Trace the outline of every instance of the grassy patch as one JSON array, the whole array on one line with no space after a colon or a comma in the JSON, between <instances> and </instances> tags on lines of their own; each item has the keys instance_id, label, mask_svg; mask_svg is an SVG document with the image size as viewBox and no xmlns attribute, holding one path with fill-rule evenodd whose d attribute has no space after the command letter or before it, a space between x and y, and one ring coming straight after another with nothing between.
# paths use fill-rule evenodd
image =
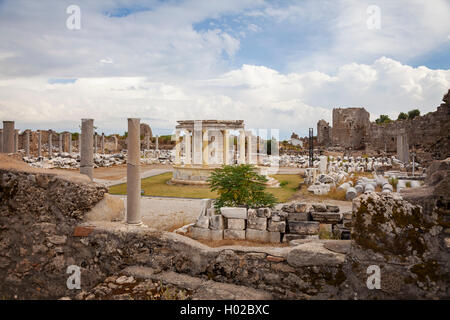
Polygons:
<instances>
[{"instance_id":1,"label":"grassy patch","mask_svg":"<svg viewBox=\"0 0 450 320\"><path fill-rule=\"evenodd\" d=\"M218 194L210 191L209 187L205 186L170 185L166 183L172 178L172 172L162 174L144 179L141 182L141 189L144 190L144 195L151 196L187 197L190 198L216 198ZM302 179L299 175L273 175L273 177L279 181L287 181L281 188L267 188L266 191L272 193L277 198L279 202L285 202L295 193ZM112 186L108 189L110 194L126 194L126 184L120 184L118 185Z\"/></svg>"}]
</instances>

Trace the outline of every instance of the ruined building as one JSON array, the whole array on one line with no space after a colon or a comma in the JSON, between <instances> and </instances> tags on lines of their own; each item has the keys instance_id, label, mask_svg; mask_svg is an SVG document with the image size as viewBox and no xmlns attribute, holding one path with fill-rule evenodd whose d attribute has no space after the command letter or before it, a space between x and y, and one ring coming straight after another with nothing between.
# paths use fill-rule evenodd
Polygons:
<instances>
[{"instance_id":1,"label":"ruined building","mask_svg":"<svg viewBox=\"0 0 450 320\"><path fill-rule=\"evenodd\" d=\"M324 120L320 120L317 125L318 135L318 143L323 146L333 146L356 150L361 149L392 152L396 152L398 143L397 138L406 134L406 141L408 141L409 147L427 154L434 159L444 159L450 155L450 89L443 98L443 103L437 107L437 110L415 118L411 120L398 120L388 123L378 124L369 120L370 114L363 108L337 108L333 109L332 120L332 127Z\"/></svg>"}]
</instances>

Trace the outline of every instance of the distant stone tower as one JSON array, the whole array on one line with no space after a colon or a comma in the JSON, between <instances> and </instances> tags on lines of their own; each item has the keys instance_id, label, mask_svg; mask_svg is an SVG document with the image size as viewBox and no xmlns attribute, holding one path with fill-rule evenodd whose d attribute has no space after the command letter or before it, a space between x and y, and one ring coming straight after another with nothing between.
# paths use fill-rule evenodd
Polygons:
<instances>
[{"instance_id":1,"label":"distant stone tower","mask_svg":"<svg viewBox=\"0 0 450 320\"><path fill-rule=\"evenodd\" d=\"M330 127L329 123L322 119L318 121L317 126L317 140L319 145L326 146L330 146L331 144Z\"/></svg>"}]
</instances>

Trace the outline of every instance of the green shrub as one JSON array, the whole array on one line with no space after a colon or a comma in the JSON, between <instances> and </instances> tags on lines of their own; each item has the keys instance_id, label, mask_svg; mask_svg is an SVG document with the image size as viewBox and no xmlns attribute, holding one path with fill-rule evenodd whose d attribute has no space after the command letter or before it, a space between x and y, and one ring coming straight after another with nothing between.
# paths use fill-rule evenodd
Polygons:
<instances>
[{"instance_id":1,"label":"green shrub","mask_svg":"<svg viewBox=\"0 0 450 320\"><path fill-rule=\"evenodd\" d=\"M253 165L243 164L241 165L226 165L213 171L207 181L208 181L211 187L211 191L217 191L219 196L215 203L215 207L218 209L225 206L229 206L233 207L240 206L244 206L252 208L263 207L273 207L277 200L272 194L264 192L266 187L267 178L259 174Z\"/></svg>"},{"instance_id":2,"label":"green shrub","mask_svg":"<svg viewBox=\"0 0 450 320\"><path fill-rule=\"evenodd\" d=\"M280 185L280 187L286 186L288 183L288 181L281 181L279 185Z\"/></svg>"}]
</instances>

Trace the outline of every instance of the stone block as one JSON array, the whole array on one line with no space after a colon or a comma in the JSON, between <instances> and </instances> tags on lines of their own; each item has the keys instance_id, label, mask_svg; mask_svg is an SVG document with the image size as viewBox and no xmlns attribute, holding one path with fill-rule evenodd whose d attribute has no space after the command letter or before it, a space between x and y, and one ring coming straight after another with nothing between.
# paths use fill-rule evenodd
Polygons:
<instances>
[{"instance_id":1,"label":"stone block","mask_svg":"<svg viewBox=\"0 0 450 320\"><path fill-rule=\"evenodd\" d=\"M194 226L191 229L191 237L194 239L199 239L210 240L211 238L211 234L210 229L201 228Z\"/></svg>"},{"instance_id":2,"label":"stone block","mask_svg":"<svg viewBox=\"0 0 450 320\"><path fill-rule=\"evenodd\" d=\"M271 209L269 208L258 208L257 211L257 217L264 218L270 218L271 216Z\"/></svg>"},{"instance_id":3,"label":"stone block","mask_svg":"<svg viewBox=\"0 0 450 320\"><path fill-rule=\"evenodd\" d=\"M210 218L209 216L200 216L197 220L195 226L201 228L209 228Z\"/></svg>"},{"instance_id":4,"label":"stone block","mask_svg":"<svg viewBox=\"0 0 450 320\"><path fill-rule=\"evenodd\" d=\"M324 204L312 204L312 207L315 212L326 212L327 210L327 206Z\"/></svg>"},{"instance_id":5,"label":"stone block","mask_svg":"<svg viewBox=\"0 0 450 320\"><path fill-rule=\"evenodd\" d=\"M266 230L267 228L267 220L269 219L265 218L256 217L254 218L248 218L247 221L247 228L259 230Z\"/></svg>"},{"instance_id":6,"label":"stone block","mask_svg":"<svg viewBox=\"0 0 450 320\"><path fill-rule=\"evenodd\" d=\"M349 187L346 192L346 200L352 200L357 197L357 192L353 187Z\"/></svg>"},{"instance_id":7,"label":"stone block","mask_svg":"<svg viewBox=\"0 0 450 320\"><path fill-rule=\"evenodd\" d=\"M223 240L224 236L224 230L210 230L210 240L218 241Z\"/></svg>"},{"instance_id":8,"label":"stone block","mask_svg":"<svg viewBox=\"0 0 450 320\"><path fill-rule=\"evenodd\" d=\"M223 232L223 238L229 240L245 240L246 232L245 230L237 230L225 229Z\"/></svg>"},{"instance_id":9,"label":"stone block","mask_svg":"<svg viewBox=\"0 0 450 320\"><path fill-rule=\"evenodd\" d=\"M318 234L319 228L319 223L314 221L301 221L297 222L293 221L288 221L289 234L290 233L292 233L304 235L309 235Z\"/></svg>"},{"instance_id":10,"label":"stone block","mask_svg":"<svg viewBox=\"0 0 450 320\"><path fill-rule=\"evenodd\" d=\"M227 229L238 230L244 230L246 227L245 219L227 219Z\"/></svg>"},{"instance_id":11,"label":"stone block","mask_svg":"<svg viewBox=\"0 0 450 320\"><path fill-rule=\"evenodd\" d=\"M311 215L313 220L316 221L324 223L339 223L342 219L342 215L341 213L331 212L312 212Z\"/></svg>"},{"instance_id":12,"label":"stone block","mask_svg":"<svg viewBox=\"0 0 450 320\"><path fill-rule=\"evenodd\" d=\"M295 211L294 212L294 207L291 203L291 205L283 205L281 209L282 211L290 213L294 213Z\"/></svg>"},{"instance_id":13,"label":"stone block","mask_svg":"<svg viewBox=\"0 0 450 320\"><path fill-rule=\"evenodd\" d=\"M212 216L216 214L216 210L213 206L212 208L207 208L206 211L206 215L208 216Z\"/></svg>"},{"instance_id":14,"label":"stone block","mask_svg":"<svg viewBox=\"0 0 450 320\"><path fill-rule=\"evenodd\" d=\"M340 210L339 206L333 205L326 205L327 211L330 212L339 212Z\"/></svg>"},{"instance_id":15,"label":"stone block","mask_svg":"<svg viewBox=\"0 0 450 320\"><path fill-rule=\"evenodd\" d=\"M247 212L247 217L248 219L257 217L257 209L248 209Z\"/></svg>"},{"instance_id":16,"label":"stone block","mask_svg":"<svg viewBox=\"0 0 450 320\"><path fill-rule=\"evenodd\" d=\"M351 220L352 218L352 211L346 211L348 212L344 212L343 215L343 219L347 220Z\"/></svg>"},{"instance_id":17,"label":"stone block","mask_svg":"<svg viewBox=\"0 0 450 320\"><path fill-rule=\"evenodd\" d=\"M210 217L210 219L209 228L213 230L222 230L225 228L225 224L223 216L219 214L220 215L214 215Z\"/></svg>"},{"instance_id":18,"label":"stone block","mask_svg":"<svg viewBox=\"0 0 450 320\"><path fill-rule=\"evenodd\" d=\"M294 206L294 212L298 213L302 213L306 212L307 205L305 204L307 203L295 203Z\"/></svg>"},{"instance_id":19,"label":"stone block","mask_svg":"<svg viewBox=\"0 0 450 320\"><path fill-rule=\"evenodd\" d=\"M311 216L309 212L304 212L300 213L289 213L287 217L287 220L290 221L297 221L295 222L302 221L306 221L311 220Z\"/></svg>"},{"instance_id":20,"label":"stone block","mask_svg":"<svg viewBox=\"0 0 450 320\"><path fill-rule=\"evenodd\" d=\"M314 240L319 239L318 233L317 235L308 235L290 234L284 234L283 241L283 242L288 243L291 241L296 240Z\"/></svg>"},{"instance_id":21,"label":"stone block","mask_svg":"<svg viewBox=\"0 0 450 320\"><path fill-rule=\"evenodd\" d=\"M277 232L269 232L269 242L272 243L280 243L281 241L281 234L283 233Z\"/></svg>"},{"instance_id":22,"label":"stone block","mask_svg":"<svg viewBox=\"0 0 450 320\"><path fill-rule=\"evenodd\" d=\"M247 219L247 210L246 208L232 207L223 207L219 210L221 210L221 213L224 217L232 219Z\"/></svg>"},{"instance_id":23,"label":"stone block","mask_svg":"<svg viewBox=\"0 0 450 320\"><path fill-rule=\"evenodd\" d=\"M246 232L245 236L247 240L255 241L268 242L269 242L269 232L265 230L258 230L252 229L248 229L244 232Z\"/></svg>"},{"instance_id":24,"label":"stone block","mask_svg":"<svg viewBox=\"0 0 450 320\"><path fill-rule=\"evenodd\" d=\"M274 221L271 219L269 219L268 223L267 230L271 232L278 232L285 233L286 227L286 222L284 221Z\"/></svg>"}]
</instances>

